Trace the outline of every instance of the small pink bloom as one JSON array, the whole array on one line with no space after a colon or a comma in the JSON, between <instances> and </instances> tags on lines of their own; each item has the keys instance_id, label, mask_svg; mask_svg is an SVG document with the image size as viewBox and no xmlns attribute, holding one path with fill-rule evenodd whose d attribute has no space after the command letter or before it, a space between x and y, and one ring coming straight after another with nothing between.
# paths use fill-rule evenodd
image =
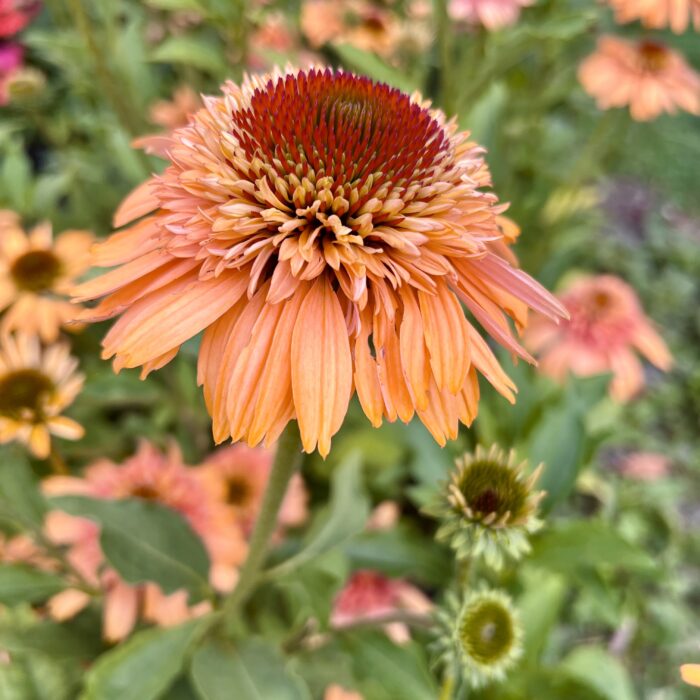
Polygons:
<instances>
[{"instance_id":1,"label":"small pink bloom","mask_svg":"<svg viewBox=\"0 0 700 700\"><path fill-rule=\"evenodd\" d=\"M41 7L41 3L35 0L0 0L0 38L4 38L12 36L23 30L32 20L39 11Z\"/></svg>"},{"instance_id":2,"label":"small pink bloom","mask_svg":"<svg viewBox=\"0 0 700 700\"><path fill-rule=\"evenodd\" d=\"M23 47L15 43L9 42L0 45L0 106L7 104L9 97L7 86L12 76L22 67L24 52Z\"/></svg>"},{"instance_id":3,"label":"small pink bloom","mask_svg":"<svg viewBox=\"0 0 700 700\"><path fill-rule=\"evenodd\" d=\"M389 578L375 571L369 570L361 570L354 573L336 598L331 616L331 624L335 627L341 628L358 622L376 620L404 611L425 614L432 609L432 602L416 587L402 580ZM400 622L390 622L384 626L386 633L397 643L405 642L411 637L406 625Z\"/></svg>"},{"instance_id":4,"label":"small pink bloom","mask_svg":"<svg viewBox=\"0 0 700 700\"><path fill-rule=\"evenodd\" d=\"M482 24L488 31L494 31L515 24L519 17L521 8L534 4L534 0L450 0L448 8L450 16L453 20L464 21L474 24Z\"/></svg>"},{"instance_id":5,"label":"small pink bloom","mask_svg":"<svg viewBox=\"0 0 700 700\"><path fill-rule=\"evenodd\" d=\"M644 313L634 290L621 279L608 275L601 276L580 278L568 287L559 297L569 312L571 318L556 325L541 316L534 318L525 336L525 344L533 351L540 354L540 371L562 382L569 372L579 376L587 376L609 372L613 374L610 394L619 401L628 401L644 386L642 366L636 354L635 349L661 370L668 371L673 363L666 345Z\"/></svg>"},{"instance_id":6,"label":"small pink bloom","mask_svg":"<svg viewBox=\"0 0 700 700\"><path fill-rule=\"evenodd\" d=\"M670 462L669 458L662 454L649 452L637 452L626 455L620 462L620 470L623 475L628 478L640 481L656 481L669 475L670 471Z\"/></svg>"},{"instance_id":7,"label":"small pink bloom","mask_svg":"<svg viewBox=\"0 0 700 700\"><path fill-rule=\"evenodd\" d=\"M363 696L357 692L346 690L342 686L335 684L327 687L324 694L324 700L364 700Z\"/></svg>"}]
</instances>

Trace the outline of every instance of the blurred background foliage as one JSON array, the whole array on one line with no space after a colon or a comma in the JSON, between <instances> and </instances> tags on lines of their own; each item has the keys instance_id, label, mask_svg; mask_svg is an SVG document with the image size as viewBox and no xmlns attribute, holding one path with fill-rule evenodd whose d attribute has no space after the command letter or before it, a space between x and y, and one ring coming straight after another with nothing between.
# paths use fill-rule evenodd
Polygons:
<instances>
[{"instance_id":1,"label":"blurred background foliage","mask_svg":"<svg viewBox=\"0 0 700 700\"><path fill-rule=\"evenodd\" d=\"M525 364L501 358L519 388L517 404L511 406L484 384L478 420L442 451L419 424L391 424L374 431L355 405L327 460L308 456L303 469L315 515L309 532L290 538L277 553L280 559L300 551L325 527L324 539L290 572L262 587L247 607L248 642L233 653L223 643L211 642L197 651L185 676L177 674L198 626L138 633L133 641L104 655L85 677L85 666L105 650L93 607L65 624L37 619L31 609L62 586L52 574L0 584L0 646L21 661L0 667L1 698L73 699L85 683L84 698L225 698L248 677L272 699L319 698L330 681L359 688L369 700L434 700L439 692L425 650L430 635L418 629L411 644L397 647L378 631L360 628L326 639L316 648L300 645L312 617L325 629L332 600L354 568L369 568L408 579L437 596L455 573L452 557L432 539L434 524L418 513L457 455L480 444L500 443L534 464L544 461L546 527L533 539L533 552L519 568L500 574L480 573L512 593L525 627L525 656L506 682L469 695L475 699L684 700L698 693L678 682L678 665L700 656L700 439L700 285L700 200L697 193L700 134L697 117L682 115L639 125L622 110L600 113L578 85L575 70L600 33L615 28L608 8L585 0L539 0L514 26L494 33L455 26L441 0L423 10L400 0L380 6L402 22L402 39L388 56L337 40L311 47L300 25L300 2L245 3L238 0L49 0L23 38L27 61L46 79L0 109L0 206L20 212L26 225L48 218L56 231L82 227L106 235L115 206L148 173L162 168L162 162L129 147L134 138L160 129L149 120L149 108L184 84L205 94L249 71L316 58L431 97L487 148L496 190L523 231L516 248L523 267L552 289L571 271L613 272L631 283L672 349L676 366L667 377L649 369L645 395L623 407L606 396L607 377L573 379L560 388ZM143 437L163 446L174 437L189 463L199 463L212 448L210 425L195 379L196 346L188 347L171 364L142 383L134 370L115 375L98 354L104 327L97 326L71 339L88 381L71 414L88 429L84 440L61 445L64 459L76 470L100 457L124 459ZM9 452L0 475L0 497L5 531L39 531L46 505L33 483L47 468ZM655 481L632 480L620 470L620 458L631 451L659 451L670 459L670 475ZM385 500L397 501L403 518L393 528L377 532L363 529L371 507ZM700 66L700 43L692 33L679 37L658 33ZM261 28L281 20L290 41L282 46L261 41ZM615 30L633 35L635 25Z\"/></svg>"}]
</instances>

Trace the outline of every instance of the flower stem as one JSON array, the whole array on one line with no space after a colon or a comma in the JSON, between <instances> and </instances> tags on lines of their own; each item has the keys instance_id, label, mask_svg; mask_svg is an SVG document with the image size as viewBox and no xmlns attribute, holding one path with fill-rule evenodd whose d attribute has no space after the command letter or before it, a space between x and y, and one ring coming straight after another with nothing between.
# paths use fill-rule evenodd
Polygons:
<instances>
[{"instance_id":1,"label":"flower stem","mask_svg":"<svg viewBox=\"0 0 700 700\"><path fill-rule=\"evenodd\" d=\"M223 611L225 621L230 622L237 616L240 609L253 591L259 579L267 551L269 542L277 523L277 516L290 480L301 464L302 457L300 436L296 422L290 422L280 437L269 480L264 494L260 512L257 518L250 541L248 555L240 571L240 577L234 590L224 602Z\"/></svg>"}]
</instances>

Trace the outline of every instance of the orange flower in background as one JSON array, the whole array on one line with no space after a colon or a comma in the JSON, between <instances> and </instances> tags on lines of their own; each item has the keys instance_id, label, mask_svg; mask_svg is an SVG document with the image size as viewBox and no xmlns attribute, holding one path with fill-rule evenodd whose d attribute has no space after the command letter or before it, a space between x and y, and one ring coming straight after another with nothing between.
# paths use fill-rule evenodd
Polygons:
<instances>
[{"instance_id":1,"label":"orange flower in background","mask_svg":"<svg viewBox=\"0 0 700 700\"><path fill-rule=\"evenodd\" d=\"M640 20L644 26L655 29L670 28L674 33L679 34L684 32L692 22L695 30L700 31L700 0L607 0L615 11L616 22L625 23Z\"/></svg>"},{"instance_id":2,"label":"orange flower in background","mask_svg":"<svg viewBox=\"0 0 700 700\"><path fill-rule=\"evenodd\" d=\"M247 548L241 528L224 513L221 505L212 499L197 477L196 470L185 466L178 448L172 447L166 455L144 441L135 455L120 465L103 459L87 468L83 477L59 476L48 478L43 484L45 492L52 495L77 494L106 499L141 498L161 503L182 514L202 539L209 552L212 562L211 579L214 586L227 590L235 584L237 566L245 557ZM188 606L186 592L179 591L167 596L153 583L136 586L125 583L113 570L106 568L99 542L99 526L91 521L56 511L47 515L46 528L48 537L55 543L69 547L68 557L72 565L93 585L102 589L105 595L103 629L106 639L118 640L128 636L139 618L161 625L172 625L206 611L207 605ZM59 594L51 601L50 610L57 619L72 617L89 602L89 597L81 591L70 589Z\"/></svg>"},{"instance_id":3,"label":"orange flower in background","mask_svg":"<svg viewBox=\"0 0 700 700\"><path fill-rule=\"evenodd\" d=\"M433 607L432 603L418 588L400 579L391 579L375 571L369 570L362 570L354 573L335 599L330 621L335 628L342 628L355 623L380 619L401 611L423 614L429 613ZM410 640L409 628L402 622L388 622L384 627L385 631L395 643L401 643Z\"/></svg>"},{"instance_id":4,"label":"orange flower in background","mask_svg":"<svg viewBox=\"0 0 700 700\"><path fill-rule=\"evenodd\" d=\"M272 444L290 420L298 419L304 450L327 454L355 390L366 415L376 427L385 419L409 421L416 412L440 444L457 435L459 421L470 425L479 404L477 369L510 401L515 388L463 310L461 301L490 335L516 355L532 360L514 338L508 316L522 329L529 306L555 319L566 312L542 286L491 249L504 236L496 217L505 210L492 192L482 150L422 99L348 73L312 70L252 78L241 87L228 82L221 97L210 97L188 126L173 133L168 150L171 165L132 192L116 213L115 226L129 226L95 248L95 264L115 269L76 288L77 300L107 297L83 317L95 321L122 315L104 339L103 358L115 357L115 369L142 366L145 374L170 362L183 342L204 330L198 372L216 439Z\"/></svg>"},{"instance_id":5,"label":"orange flower in background","mask_svg":"<svg viewBox=\"0 0 700 700\"><path fill-rule=\"evenodd\" d=\"M71 440L80 439L84 432L82 427L73 420L61 414L74 400L82 388L84 377L76 372L77 360L71 356L67 344L57 343L42 348L37 337L18 334L5 336L0 339L0 443L18 441L25 444L36 457L44 459L49 456L51 449L51 435Z\"/></svg>"},{"instance_id":6,"label":"orange flower in background","mask_svg":"<svg viewBox=\"0 0 700 700\"><path fill-rule=\"evenodd\" d=\"M250 532L259 511L262 499L272 467L272 453L267 450L247 447L241 443L219 449L196 470L198 477L213 498L222 503L233 518L241 524L246 532ZM278 515L278 524L280 529L301 526L308 518L307 503L308 498L301 475L296 473L292 478Z\"/></svg>"},{"instance_id":7,"label":"orange flower in background","mask_svg":"<svg viewBox=\"0 0 700 700\"><path fill-rule=\"evenodd\" d=\"M599 38L597 50L584 61L579 68L579 79L586 92L596 99L598 108L603 109L629 106L631 117L638 121L652 120L664 112L674 114L680 109L696 115L700 115L700 75L685 61L681 55L660 43L648 40L633 42L610 36Z\"/></svg>"},{"instance_id":8,"label":"orange flower in background","mask_svg":"<svg viewBox=\"0 0 700 700\"><path fill-rule=\"evenodd\" d=\"M331 40L336 38L345 30L344 13L347 9L337 0L303 0L300 10L300 25L302 33L306 38L312 48L318 49Z\"/></svg>"},{"instance_id":9,"label":"orange flower in background","mask_svg":"<svg viewBox=\"0 0 700 700\"><path fill-rule=\"evenodd\" d=\"M449 14L452 19L477 24L482 24L488 31L494 31L515 24L519 17L522 8L532 5L535 0L450 0L448 7Z\"/></svg>"},{"instance_id":10,"label":"orange flower in background","mask_svg":"<svg viewBox=\"0 0 700 700\"><path fill-rule=\"evenodd\" d=\"M534 320L525 337L527 347L536 353L541 353L540 369L544 373L560 381L564 380L569 371L581 377L610 372L614 375L610 392L617 400L626 401L635 395L644 385L642 366L634 351L638 351L660 370L668 371L673 363L666 345L644 314L634 290L622 280L613 276L582 277L569 286L559 297L569 312L570 320L558 326L541 317Z\"/></svg>"},{"instance_id":11,"label":"orange flower in background","mask_svg":"<svg viewBox=\"0 0 700 700\"><path fill-rule=\"evenodd\" d=\"M680 667L681 678L684 682L695 687L700 687L700 664L685 664Z\"/></svg>"},{"instance_id":12,"label":"orange flower in background","mask_svg":"<svg viewBox=\"0 0 700 700\"><path fill-rule=\"evenodd\" d=\"M46 343L57 339L61 327L75 319L77 312L66 298L77 278L88 268L90 263L89 250L94 240L91 234L85 231L65 231L54 239L51 225L45 222L37 226L27 235L19 225L19 216L3 209L0 213L0 311L5 310L0 323L0 330L4 332L18 330L31 334L39 334Z\"/></svg>"}]
</instances>

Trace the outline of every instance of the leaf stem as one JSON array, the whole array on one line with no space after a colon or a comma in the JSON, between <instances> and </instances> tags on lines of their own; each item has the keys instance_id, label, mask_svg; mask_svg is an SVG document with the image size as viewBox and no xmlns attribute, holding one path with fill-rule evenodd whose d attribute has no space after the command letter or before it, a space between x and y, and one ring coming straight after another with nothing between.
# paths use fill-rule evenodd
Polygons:
<instances>
[{"instance_id":1,"label":"leaf stem","mask_svg":"<svg viewBox=\"0 0 700 700\"><path fill-rule=\"evenodd\" d=\"M277 523L277 516L290 480L301 464L302 457L300 436L296 422L290 422L280 437L269 480L264 494L260 512L256 521L251 538L247 558L240 571L240 577L234 590L224 602L223 607L224 621L233 622L242 606L253 591L259 579L268 549L268 545Z\"/></svg>"}]
</instances>

